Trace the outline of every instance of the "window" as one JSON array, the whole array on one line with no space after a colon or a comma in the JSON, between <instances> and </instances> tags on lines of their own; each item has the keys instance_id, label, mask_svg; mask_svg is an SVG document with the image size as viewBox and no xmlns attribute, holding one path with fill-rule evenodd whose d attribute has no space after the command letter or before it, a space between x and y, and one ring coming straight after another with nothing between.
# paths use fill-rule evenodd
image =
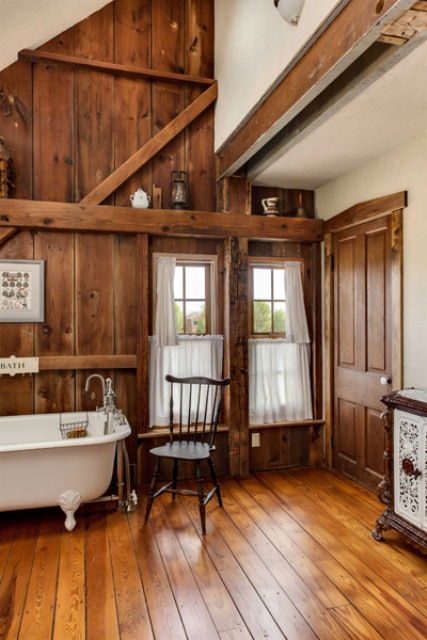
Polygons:
<instances>
[{"instance_id":1,"label":"window","mask_svg":"<svg viewBox=\"0 0 427 640\"><path fill-rule=\"evenodd\" d=\"M210 333L210 279L209 277L210 265L206 264L197 264L177 261L175 270L174 287L175 307L177 320L178 334L197 335L205 335Z\"/></svg>"},{"instance_id":2,"label":"window","mask_svg":"<svg viewBox=\"0 0 427 640\"><path fill-rule=\"evenodd\" d=\"M305 313L302 284L301 261L297 260L269 261L265 260L261 261L252 260L250 266L251 288L252 294L250 307L252 336L249 342L249 424L262 424L312 419L312 405L310 375L310 340Z\"/></svg>"},{"instance_id":3,"label":"window","mask_svg":"<svg viewBox=\"0 0 427 640\"><path fill-rule=\"evenodd\" d=\"M219 319L219 312L217 302L217 256L199 255L201 256L177 255L176 260L174 282L174 298L178 335L188 335L198 336L218 333ZM166 257L166 254L154 254L153 258L154 288L154 302L153 306L154 314L156 313L157 269L157 260L161 257ZM154 316L153 327L156 324Z\"/></svg>"},{"instance_id":4,"label":"window","mask_svg":"<svg viewBox=\"0 0 427 640\"><path fill-rule=\"evenodd\" d=\"M154 313L159 312L159 317L154 317L153 327L159 328L159 335L150 336L149 398L150 406L149 410L150 418L149 426L166 426L169 421L169 384L165 382L166 373L181 377L196 375L211 378L220 378L222 374L223 348L223 336L215 335L218 330L219 320L217 285L217 256L173 256L162 254L154 254ZM161 328L164 324L173 325L174 340L163 342L160 338ZM173 265L173 269L169 271L170 278L165 279L158 272L158 267L166 262ZM166 317L173 317L173 322L164 322ZM175 326L174 310L176 315L177 327ZM159 292L157 287L160 283Z\"/></svg>"},{"instance_id":5,"label":"window","mask_svg":"<svg viewBox=\"0 0 427 640\"><path fill-rule=\"evenodd\" d=\"M284 267L280 266L262 265L252 265L252 300L251 311L252 322L251 333L254 335L264 335L285 337L286 333L286 295L285 290Z\"/></svg>"}]
</instances>

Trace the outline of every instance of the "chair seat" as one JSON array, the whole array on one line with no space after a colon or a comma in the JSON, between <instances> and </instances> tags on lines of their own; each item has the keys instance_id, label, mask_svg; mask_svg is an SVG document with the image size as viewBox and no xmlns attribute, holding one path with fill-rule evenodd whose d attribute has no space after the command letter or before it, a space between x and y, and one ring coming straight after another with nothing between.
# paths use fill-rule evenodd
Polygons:
<instances>
[{"instance_id":1,"label":"chair seat","mask_svg":"<svg viewBox=\"0 0 427 640\"><path fill-rule=\"evenodd\" d=\"M209 458L210 454L216 447L209 447L208 443L194 442L193 441L187 442L178 442L169 443L165 445L151 449L150 453L159 457L175 459L196 460L201 460Z\"/></svg>"}]
</instances>

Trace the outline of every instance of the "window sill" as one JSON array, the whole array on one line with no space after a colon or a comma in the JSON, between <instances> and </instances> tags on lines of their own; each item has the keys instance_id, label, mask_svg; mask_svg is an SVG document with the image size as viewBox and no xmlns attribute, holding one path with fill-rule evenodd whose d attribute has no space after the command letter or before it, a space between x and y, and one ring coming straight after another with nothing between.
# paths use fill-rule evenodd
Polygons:
<instances>
[{"instance_id":1,"label":"window sill","mask_svg":"<svg viewBox=\"0 0 427 640\"><path fill-rule=\"evenodd\" d=\"M170 432L169 431L169 427L154 427L148 431L138 435L138 440L142 440L163 437L169 437ZM224 432L228 432L229 428L227 425L219 424L217 428L217 433ZM178 435L179 431L178 429L174 429L174 435ZM194 429L191 429L190 433L194 433Z\"/></svg>"},{"instance_id":2,"label":"window sill","mask_svg":"<svg viewBox=\"0 0 427 640\"><path fill-rule=\"evenodd\" d=\"M290 421L286 422L270 423L265 423L257 425L249 425L249 431L255 431L280 428L285 428L297 426L320 426L324 425L325 420L321 419L319 420Z\"/></svg>"}]
</instances>

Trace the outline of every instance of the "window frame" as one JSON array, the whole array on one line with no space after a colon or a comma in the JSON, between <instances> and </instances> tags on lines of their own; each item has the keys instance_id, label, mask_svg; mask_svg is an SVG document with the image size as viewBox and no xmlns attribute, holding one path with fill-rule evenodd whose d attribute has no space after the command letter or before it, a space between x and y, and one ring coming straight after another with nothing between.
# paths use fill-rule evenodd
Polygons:
<instances>
[{"instance_id":1,"label":"window frame","mask_svg":"<svg viewBox=\"0 0 427 640\"><path fill-rule=\"evenodd\" d=\"M254 333L254 314L253 312L255 299L254 296L254 268L263 268L270 269L279 268L284 269L285 262L298 262L302 265L301 273L303 284L304 282L304 262L302 258L265 258L249 257L248 262L248 293L249 300L248 309L249 315L248 324L249 328L248 335L249 339L264 339L268 338L275 339L286 339L286 332L278 332ZM274 303L274 297L270 300Z\"/></svg>"},{"instance_id":2,"label":"window frame","mask_svg":"<svg viewBox=\"0 0 427 640\"><path fill-rule=\"evenodd\" d=\"M195 336L214 335L218 333L219 321L218 305L213 302L218 300L218 256L214 255L196 254L175 254L163 253L153 253L153 311L152 315L153 327L156 327L157 287L157 260L162 257L174 257L176 260L176 266L204 266L206 269L205 290L206 318L206 333L179 333L178 336Z\"/></svg>"}]
</instances>

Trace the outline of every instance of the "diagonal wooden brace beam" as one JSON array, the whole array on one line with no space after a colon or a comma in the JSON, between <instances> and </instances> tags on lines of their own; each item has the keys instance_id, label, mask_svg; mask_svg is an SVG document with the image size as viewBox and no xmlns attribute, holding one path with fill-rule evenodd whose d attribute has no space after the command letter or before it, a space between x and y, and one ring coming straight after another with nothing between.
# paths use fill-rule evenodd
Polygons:
<instances>
[{"instance_id":1,"label":"diagonal wooden brace beam","mask_svg":"<svg viewBox=\"0 0 427 640\"><path fill-rule=\"evenodd\" d=\"M157 134L120 166L93 190L81 200L80 204L100 204L113 192L119 187L136 171L152 158L176 136L182 131L212 104L216 100L218 93L217 82L215 82Z\"/></svg>"},{"instance_id":2,"label":"diagonal wooden brace beam","mask_svg":"<svg viewBox=\"0 0 427 640\"><path fill-rule=\"evenodd\" d=\"M18 231L19 230L15 227L0 227L0 246L4 243Z\"/></svg>"}]
</instances>

